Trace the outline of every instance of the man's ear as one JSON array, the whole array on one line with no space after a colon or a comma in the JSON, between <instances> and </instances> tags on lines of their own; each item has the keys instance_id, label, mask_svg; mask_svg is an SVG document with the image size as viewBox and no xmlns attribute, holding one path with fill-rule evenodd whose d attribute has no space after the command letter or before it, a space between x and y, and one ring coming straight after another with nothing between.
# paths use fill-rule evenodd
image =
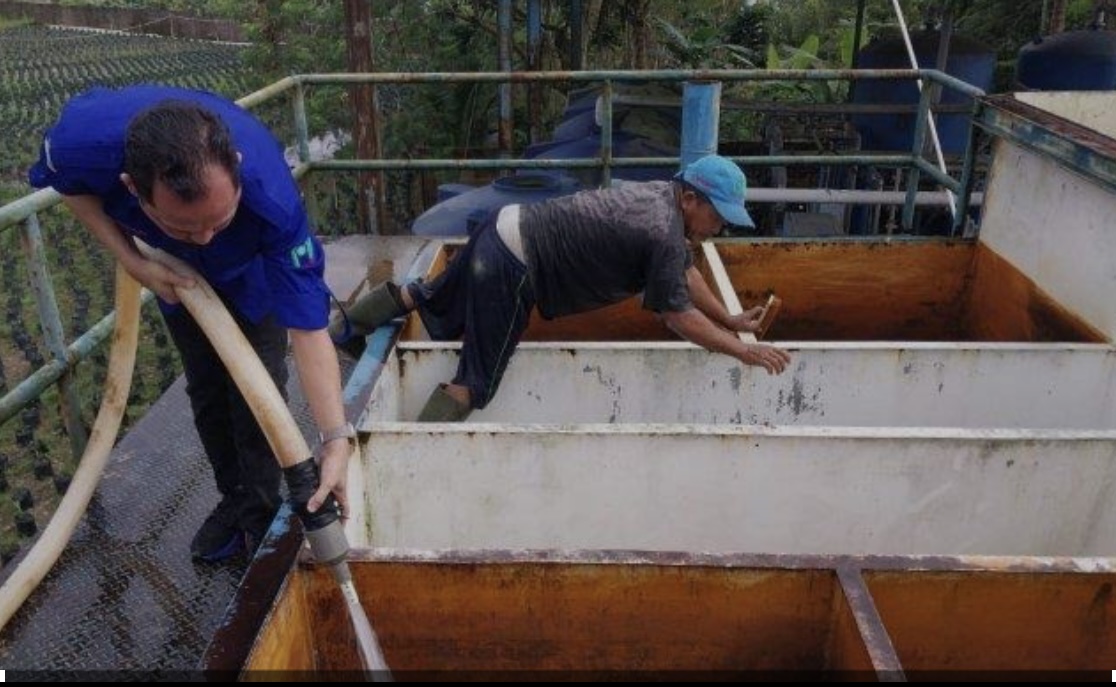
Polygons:
<instances>
[{"instance_id":1,"label":"man's ear","mask_svg":"<svg viewBox=\"0 0 1116 687\"><path fill-rule=\"evenodd\" d=\"M693 190L683 189L680 196L681 202L680 204L684 207L691 207L698 199L697 195Z\"/></svg>"},{"instance_id":2,"label":"man's ear","mask_svg":"<svg viewBox=\"0 0 1116 687\"><path fill-rule=\"evenodd\" d=\"M139 195L134 183L129 174L125 173L121 173L119 178L121 182L128 190L132 195L137 197Z\"/></svg>"}]
</instances>

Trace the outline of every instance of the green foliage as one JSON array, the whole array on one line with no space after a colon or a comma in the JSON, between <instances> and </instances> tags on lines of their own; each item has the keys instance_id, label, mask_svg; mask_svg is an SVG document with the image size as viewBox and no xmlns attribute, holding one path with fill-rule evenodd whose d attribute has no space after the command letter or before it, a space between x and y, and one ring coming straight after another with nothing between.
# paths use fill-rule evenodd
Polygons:
<instances>
[{"instance_id":1,"label":"green foliage","mask_svg":"<svg viewBox=\"0 0 1116 687\"><path fill-rule=\"evenodd\" d=\"M725 42L725 38L717 27L707 18L698 21L686 34L665 19L655 20L667 38L663 45L673 58L671 66L683 68L754 68L756 64L756 54L746 47Z\"/></svg>"},{"instance_id":2,"label":"green foliage","mask_svg":"<svg viewBox=\"0 0 1116 687\"><path fill-rule=\"evenodd\" d=\"M844 99L847 87L845 82L832 82L817 80L808 81L778 82L766 82L754 88L754 94L759 98L777 101L799 101L825 103L838 102ZM768 47L765 68L771 70L796 70L823 69L829 67L818 55L820 40L818 36L812 35L807 37L800 47L785 46L777 47L770 43Z\"/></svg>"},{"instance_id":3,"label":"green foliage","mask_svg":"<svg viewBox=\"0 0 1116 687\"><path fill-rule=\"evenodd\" d=\"M726 42L743 47L753 55L762 55L771 40L770 28L773 17L773 9L768 5L754 5L752 6L741 6L738 11L726 24Z\"/></svg>"},{"instance_id":4,"label":"green foliage","mask_svg":"<svg viewBox=\"0 0 1116 687\"><path fill-rule=\"evenodd\" d=\"M235 18L240 9L245 3L241 0L56 0L56 4L72 6L83 6L136 9L159 9L180 14L209 17Z\"/></svg>"},{"instance_id":5,"label":"green foliage","mask_svg":"<svg viewBox=\"0 0 1116 687\"><path fill-rule=\"evenodd\" d=\"M22 18L7 18L0 16L0 31L7 29L31 25L32 21L30 19Z\"/></svg>"},{"instance_id":6,"label":"green foliage","mask_svg":"<svg viewBox=\"0 0 1116 687\"><path fill-rule=\"evenodd\" d=\"M117 87L140 82L162 83L212 90L230 97L239 97L249 91L241 60L242 46L137 35L109 33L26 25L2 29L0 44L0 129L6 133L6 154L0 157L0 181L22 181L28 166L36 159L42 134L58 115L63 104L71 97L94 86Z\"/></svg>"}]
</instances>

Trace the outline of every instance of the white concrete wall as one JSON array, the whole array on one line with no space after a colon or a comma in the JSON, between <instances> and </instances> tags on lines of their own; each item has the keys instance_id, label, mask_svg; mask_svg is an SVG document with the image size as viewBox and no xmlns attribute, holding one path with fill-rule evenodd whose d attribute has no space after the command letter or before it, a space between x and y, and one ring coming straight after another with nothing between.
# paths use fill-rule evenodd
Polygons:
<instances>
[{"instance_id":1,"label":"white concrete wall","mask_svg":"<svg viewBox=\"0 0 1116 687\"><path fill-rule=\"evenodd\" d=\"M1094 130L1107 136L1116 138L1116 93L1096 91L1052 92L1032 91L1034 92L1018 92L1014 94L1018 100L1047 111L1058 116Z\"/></svg>"},{"instance_id":2,"label":"white concrete wall","mask_svg":"<svg viewBox=\"0 0 1116 687\"><path fill-rule=\"evenodd\" d=\"M366 443L352 496L356 506L348 531L352 545L422 549L475 548L642 549L709 552L1048 555L1116 556L1116 433L827 428L789 428L632 425L535 426L527 425L378 423Z\"/></svg>"},{"instance_id":3,"label":"white concrete wall","mask_svg":"<svg viewBox=\"0 0 1116 687\"><path fill-rule=\"evenodd\" d=\"M791 344L793 364L783 375L774 376L682 342L630 344L614 343L579 344L524 343L516 353L493 403L470 416L469 422L534 423L691 423L725 425L818 425L823 426L1116 429L1116 352L1111 346L1083 344L822 343ZM457 344L401 343L383 374L365 422L414 420L433 387L451 378L457 365Z\"/></svg>"},{"instance_id":4,"label":"white concrete wall","mask_svg":"<svg viewBox=\"0 0 1116 687\"><path fill-rule=\"evenodd\" d=\"M1045 158L999 139L994 145L994 157L983 207L979 239L1024 273L1057 301L1112 338L1116 336L1116 257L1116 192L1103 188Z\"/></svg>"}]
</instances>

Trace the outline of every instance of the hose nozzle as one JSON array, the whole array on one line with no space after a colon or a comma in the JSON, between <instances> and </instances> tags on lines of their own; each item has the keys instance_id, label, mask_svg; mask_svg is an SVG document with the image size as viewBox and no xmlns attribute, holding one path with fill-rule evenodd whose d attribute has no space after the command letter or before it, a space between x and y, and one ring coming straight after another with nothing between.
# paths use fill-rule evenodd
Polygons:
<instances>
[{"instance_id":1,"label":"hose nozzle","mask_svg":"<svg viewBox=\"0 0 1116 687\"><path fill-rule=\"evenodd\" d=\"M331 493L318 509L312 513L308 511L308 502L320 485L320 477L318 465L311 457L292 466L282 469L288 488L292 508L302 523L308 541L315 558L321 563L332 566L344 561L349 549L336 501Z\"/></svg>"}]
</instances>

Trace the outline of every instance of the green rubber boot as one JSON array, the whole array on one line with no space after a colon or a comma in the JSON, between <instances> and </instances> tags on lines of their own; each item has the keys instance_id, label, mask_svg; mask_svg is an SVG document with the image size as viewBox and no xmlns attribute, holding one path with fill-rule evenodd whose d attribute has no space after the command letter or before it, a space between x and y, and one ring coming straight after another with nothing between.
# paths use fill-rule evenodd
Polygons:
<instances>
[{"instance_id":1,"label":"green rubber boot","mask_svg":"<svg viewBox=\"0 0 1116 687\"><path fill-rule=\"evenodd\" d=\"M418 422L457 422L465 420L471 412L471 407L462 404L445 391L445 384L440 384L431 394L417 419Z\"/></svg>"},{"instance_id":2,"label":"green rubber boot","mask_svg":"<svg viewBox=\"0 0 1116 687\"><path fill-rule=\"evenodd\" d=\"M402 300L399 287L390 281L385 281L372 289L346 310L336 312L331 318L328 329L331 339L337 344L355 357L360 357L365 345L365 337L380 326L406 313Z\"/></svg>"}]
</instances>

